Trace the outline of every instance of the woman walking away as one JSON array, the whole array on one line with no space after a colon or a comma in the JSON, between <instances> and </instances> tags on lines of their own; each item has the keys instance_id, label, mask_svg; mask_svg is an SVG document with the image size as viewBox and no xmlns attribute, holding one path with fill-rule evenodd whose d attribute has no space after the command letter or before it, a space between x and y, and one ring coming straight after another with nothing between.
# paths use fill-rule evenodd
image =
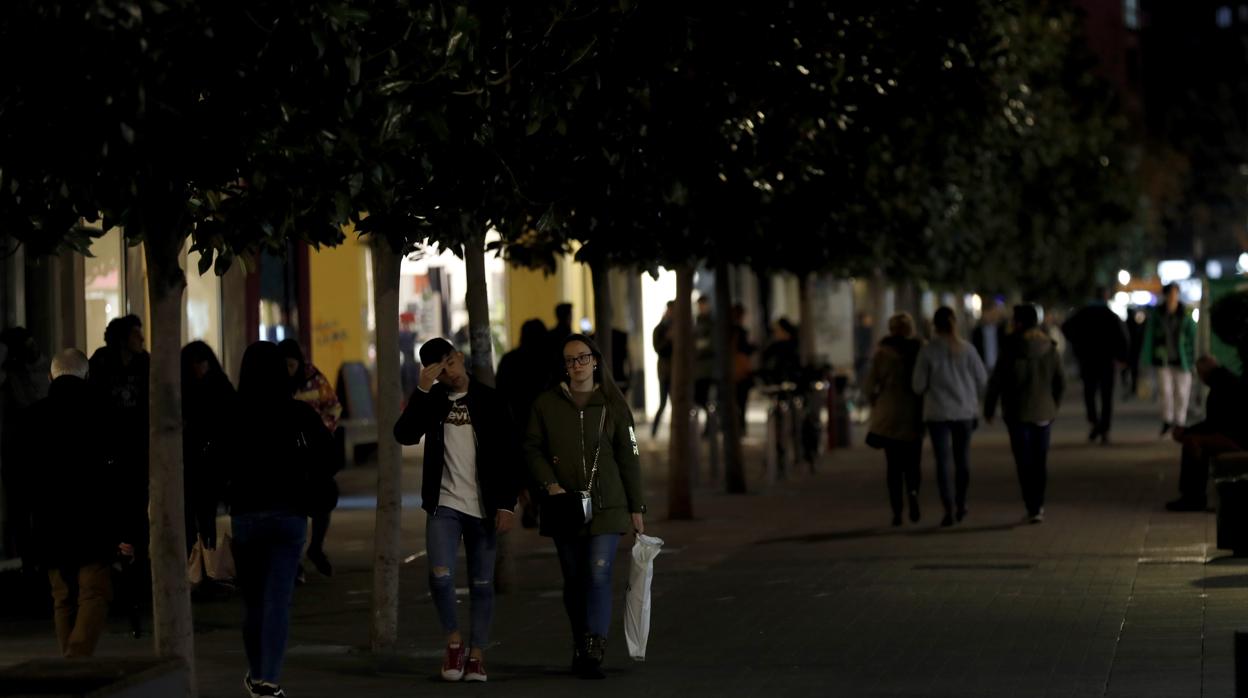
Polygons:
<instances>
[{"instance_id":1,"label":"woman walking away","mask_svg":"<svg viewBox=\"0 0 1248 698\"><path fill-rule=\"evenodd\" d=\"M1007 340L988 386L984 415L989 424L993 421L997 401L1001 401L1002 415L1009 432L1011 445L1029 521L1034 524L1044 520L1044 503L1047 475L1047 454L1049 449L1051 425L1056 416L1064 389L1064 375L1055 343L1038 326L1038 315L1035 306L1025 304L1014 307L1013 332Z\"/></svg>"},{"instance_id":2,"label":"woman walking away","mask_svg":"<svg viewBox=\"0 0 1248 698\"><path fill-rule=\"evenodd\" d=\"M969 451L971 434L978 414L979 398L986 386L987 373L977 351L957 334L954 310L941 306L933 316L935 334L933 341L922 348L917 359L912 385L915 392L924 396L923 418L928 427L936 462L937 480L945 513L940 526L952 526L955 519L960 523L967 515L966 500L969 483ZM950 486L949 468L951 460L956 470L954 488Z\"/></svg>"},{"instance_id":3,"label":"woman walking away","mask_svg":"<svg viewBox=\"0 0 1248 698\"><path fill-rule=\"evenodd\" d=\"M290 380L290 389L295 399L306 403L316 411L328 433L333 436L338 429L342 408L332 385L320 370L305 359L302 349L295 339L285 339L277 345L282 352ZM336 483L332 477L322 483L324 491L318 493L316 506L310 511L311 523L311 536L306 555L320 573L326 577L333 576L333 567L324 551L324 543L330 524L332 511L337 506L339 493ZM299 572L299 583L304 581L302 566ZM335 466L342 464L336 461Z\"/></svg>"},{"instance_id":4,"label":"woman walking away","mask_svg":"<svg viewBox=\"0 0 1248 698\"><path fill-rule=\"evenodd\" d=\"M554 538L564 580L563 598L574 638L573 670L583 678L605 679L602 667L611 612L611 579L613 564L621 535L627 532L644 533L644 506L637 441L631 411L610 375L594 342L583 335L571 335L562 343L562 358L567 374L564 382L539 396L531 413L524 449L530 472L546 493L540 532ZM588 493L593 518L583 522L581 493ZM556 516L566 502L572 502L572 517Z\"/></svg>"},{"instance_id":5,"label":"woman walking away","mask_svg":"<svg viewBox=\"0 0 1248 698\"><path fill-rule=\"evenodd\" d=\"M912 375L923 342L914 337L914 323L910 314L902 312L891 317L888 324L889 335L880 341L871 361L871 366L864 383L864 391L872 407L869 427L872 445L884 449L887 467L886 479L893 515L892 526L902 525L903 491L907 494L910 520L915 523L921 518L918 498L923 432L922 413L923 399L912 390Z\"/></svg>"},{"instance_id":6,"label":"woman walking away","mask_svg":"<svg viewBox=\"0 0 1248 698\"><path fill-rule=\"evenodd\" d=\"M221 454L235 410L236 393L211 347L202 341L193 341L185 346L181 353L185 512L188 556L198 537L202 540L204 548L216 549L216 522L217 506L222 498L221 488L224 478Z\"/></svg>"},{"instance_id":7,"label":"woman walking away","mask_svg":"<svg viewBox=\"0 0 1248 698\"><path fill-rule=\"evenodd\" d=\"M230 507L238 585L244 602L243 638L249 669L244 683L251 696L286 696L278 684L287 642L290 606L300 559L307 534L307 517L317 495L332 476L335 461L332 440L314 409L292 397L283 355L275 344L257 341L244 352L240 378L237 422L231 432L225 497Z\"/></svg>"}]
</instances>

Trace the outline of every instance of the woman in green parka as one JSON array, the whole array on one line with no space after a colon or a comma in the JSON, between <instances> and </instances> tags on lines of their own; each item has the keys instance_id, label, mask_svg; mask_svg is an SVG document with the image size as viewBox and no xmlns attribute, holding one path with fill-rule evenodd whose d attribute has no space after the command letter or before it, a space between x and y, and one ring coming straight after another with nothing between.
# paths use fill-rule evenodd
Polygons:
<instances>
[{"instance_id":1,"label":"woman in green parka","mask_svg":"<svg viewBox=\"0 0 1248 698\"><path fill-rule=\"evenodd\" d=\"M554 538L564 579L563 599L574 634L573 671L586 678L605 678L601 668L605 652L605 643L610 621L612 567L621 535L629 532L644 533L644 506L638 448L631 410L603 365L601 353L590 338L574 334L565 339L561 348L566 375L563 382L539 396L532 409L523 449L532 475L548 495L589 490L593 501L593 519L576 531L554 531L543 519L541 533Z\"/></svg>"}]
</instances>

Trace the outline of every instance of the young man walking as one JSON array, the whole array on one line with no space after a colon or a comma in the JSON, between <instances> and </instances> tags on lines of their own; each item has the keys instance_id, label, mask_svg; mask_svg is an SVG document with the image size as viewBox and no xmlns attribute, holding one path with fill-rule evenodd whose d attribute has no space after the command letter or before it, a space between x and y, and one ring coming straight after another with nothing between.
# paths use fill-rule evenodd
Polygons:
<instances>
[{"instance_id":1,"label":"young man walking","mask_svg":"<svg viewBox=\"0 0 1248 698\"><path fill-rule=\"evenodd\" d=\"M516 434L505 400L497 391L469 377L463 357L446 339L434 338L420 348L421 372L418 384L394 429L395 438L405 446L425 441L422 506L427 512L426 536L430 591L448 642L440 676L446 681L487 681L483 658L493 617L495 563L498 537L511 529L523 471ZM471 606L471 633L467 648L457 622L455 580L456 553L462 538L466 554Z\"/></svg>"}]
</instances>

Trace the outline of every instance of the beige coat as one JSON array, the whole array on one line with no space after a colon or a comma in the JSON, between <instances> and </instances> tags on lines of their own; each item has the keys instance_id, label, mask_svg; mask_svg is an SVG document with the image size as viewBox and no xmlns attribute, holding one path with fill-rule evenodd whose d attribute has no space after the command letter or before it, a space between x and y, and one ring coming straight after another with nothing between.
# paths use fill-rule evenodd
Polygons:
<instances>
[{"instance_id":1,"label":"beige coat","mask_svg":"<svg viewBox=\"0 0 1248 698\"><path fill-rule=\"evenodd\" d=\"M912 375L921 344L920 340L888 337L881 341L873 357L870 370L864 384L864 394L872 406L869 428L870 432L893 440L910 441L921 439L923 435L923 397L912 390Z\"/></svg>"}]
</instances>

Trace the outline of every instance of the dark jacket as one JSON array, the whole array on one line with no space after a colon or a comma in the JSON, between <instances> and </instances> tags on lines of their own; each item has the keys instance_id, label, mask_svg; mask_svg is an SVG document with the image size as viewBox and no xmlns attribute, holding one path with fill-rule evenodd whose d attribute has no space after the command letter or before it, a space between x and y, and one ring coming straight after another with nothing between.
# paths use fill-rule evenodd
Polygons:
<instances>
[{"instance_id":1,"label":"dark jacket","mask_svg":"<svg viewBox=\"0 0 1248 698\"><path fill-rule=\"evenodd\" d=\"M922 343L919 339L889 336L881 340L871 362L871 367L864 383L863 390L872 407L869 427L871 432L890 439L901 441L913 441L923 438L923 397L912 390L912 378L915 365Z\"/></svg>"},{"instance_id":2,"label":"dark jacket","mask_svg":"<svg viewBox=\"0 0 1248 698\"><path fill-rule=\"evenodd\" d=\"M492 388L472 379L465 398L477 443L476 464L480 499L486 520L492 523L498 510L514 511L518 493L523 483L523 468L517 442L517 433L508 408L501 394ZM440 497L445 461L444 423L451 410L448 387L436 382L428 394L418 388L412 394L393 431L397 441L407 446L425 440L422 492L422 508L431 513L435 511Z\"/></svg>"},{"instance_id":3,"label":"dark jacket","mask_svg":"<svg viewBox=\"0 0 1248 698\"><path fill-rule=\"evenodd\" d=\"M1082 366L1100 366L1116 361L1126 362L1129 358L1130 342L1126 327L1122 320L1106 304L1092 304L1079 309L1064 322L1061 327L1063 333L1072 346L1075 354Z\"/></svg>"},{"instance_id":4,"label":"dark jacket","mask_svg":"<svg viewBox=\"0 0 1248 698\"><path fill-rule=\"evenodd\" d=\"M1242 416L1248 412L1248 377L1238 376L1225 367L1217 367L1208 376L1205 382L1210 387L1205 404L1206 420L1187 429L1189 433L1221 434L1233 440L1243 448L1248 448L1248 421Z\"/></svg>"},{"instance_id":5,"label":"dark jacket","mask_svg":"<svg viewBox=\"0 0 1248 698\"><path fill-rule=\"evenodd\" d=\"M325 429L318 413L307 404L292 398L287 398L271 404L253 404L241 400L222 455L226 475L225 498L232 515L263 512L307 515L326 508L325 500L333 491L333 475L338 465L332 435Z\"/></svg>"},{"instance_id":6,"label":"dark jacket","mask_svg":"<svg viewBox=\"0 0 1248 698\"><path fill-rule=\"evenodd\" d=\"M196 534L202 535L210 548L215 546L215 523L217 504L223 499L226 476L223 453L237 408L235 390L224 372L212 371L201 379L185 382L182 387L183 433L183 457L186 516L188 524L188 546L193 545Z\"/></svg>"},{"instance_id":7,"label":"dark jacket","mask_svg":"<svg viewBox=\"0 0 1248 698\"><path fill-rule=\"evenodd\" d=\"M1011 335L1005 345L988 384L984 413L986 418L993 417L999 399L1006 424L1021 423L1043 424L1055 420L1065 387L1063 371L1054 341L1041 330L1034 328L1025 332Z\"/></svg>"},{"instance_id":8,"label":"dark jacket","mask_svg":"<svg viewBox=\"0 0 1248 698\"><path fill-rule=\"evenodd\" d=\"M50 568L76 567L88 563L112 563L121 542L134 542L135 531L125 531L118 515L118 500L124 483L115 474L111 445L116 443L101 418L103 407L85 380L72 376L62 376L52 382L48 397L32 405L21 417L20 448L23 481L29 488L21 495L30 503L32 534L37 559Z\"/></svg>"},{"instance_id":9,"label":"dark jacket","mask_svg":"<svg viewBox=\"0 0 1248 698\"><path fill-rule=\"evenodd\" d=\"M630 513L645 512L639 454L631 412L625 408L609 410L599 442L598 425L607 401L601 389L595 389L584 409L576 405L565 383L543 393L534 404L524 442L524 453L532 477L540 484L557 483L569 492L586 490L588 470L592 470L593 457L601 442L597 475L592 489L594 517L584 532L589 534L626 533L632 530Z\"/></svg>"}]
</instances>

